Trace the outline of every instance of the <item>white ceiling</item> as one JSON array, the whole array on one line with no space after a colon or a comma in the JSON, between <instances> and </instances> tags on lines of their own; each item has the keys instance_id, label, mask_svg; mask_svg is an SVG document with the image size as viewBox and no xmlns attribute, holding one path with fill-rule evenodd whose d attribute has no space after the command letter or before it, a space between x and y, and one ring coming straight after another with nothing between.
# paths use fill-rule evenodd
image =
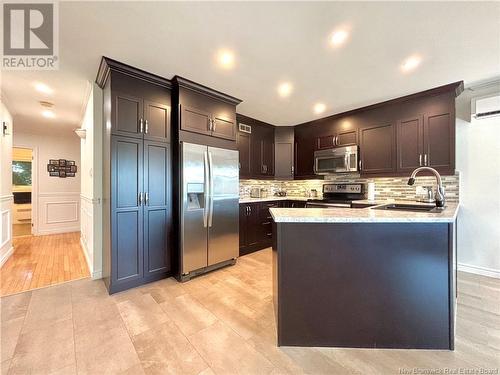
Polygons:
<instances>
[{"instance_id":1,"label":"white ceiling","mask_svg":"<svg viewBox=\"0 0 500 375\"><path fill-rule=\"evenodd\" d=\"M90 84L95 78L101 56L106 56L168 78L177 74L242 99L238 112L278 125L293 125L319 117L313 114L312 105L318 101L325 102L327 109L323 116L366 105L460 80L474 82L500 76L500 2L483 3L477 2L385 2L230 2L61 2L59 10L60 34L60 70L47 72L3 72L2 92L13 115L15 129L72 129L78 127ZM230 71L221 70L213 59L219 48L229 48L236 53L236 67ZM346 44L335 49L328 45L328 36L338 27L350 28L351 34ZM411 73L403 74L400 69L402 61L414 53L424 57L421 66ZM43 120L38 100L49 100L55 103L56 120ZM277 84L285 79L294 84L293 94L287 99L280 98L276 90ZM45 82L55 90L53 95L38 94L32 87L33 80Z\"/></svg>"}]
</instances>

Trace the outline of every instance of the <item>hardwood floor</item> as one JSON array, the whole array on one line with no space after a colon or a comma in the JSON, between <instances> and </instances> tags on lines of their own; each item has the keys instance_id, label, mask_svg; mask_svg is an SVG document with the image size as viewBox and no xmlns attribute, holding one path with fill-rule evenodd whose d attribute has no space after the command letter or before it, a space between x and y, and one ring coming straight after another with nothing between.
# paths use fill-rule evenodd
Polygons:
<instances>
[{"instance_id":1,"label":"hardwood floor","mask_svg":"<svg viewBox=\"0 0 500 375\"><path fill-rule=\"evenodd\" d=\"M420 374L429 373L498 374L500 360L500 280L459 273L456 351L355 349L323 348L276 347L276 330L272 300L271 251L268 249L240 258L235 266L226 268L181 284L172 278L110 296L101 281L86 279L1 298L2 334L2 373L63 374L301 374Z\"/></svg>"},{"instance_id":2,"label":"hardwood floor","mask_svg":"<svg viewBox=\"0 0 500 375\"><path fill-rule=\"evenodd\" d=\"M41 236L26 236L13 239L14 253L3 266L0 271L1 275L0 295L2 296L82 278L89 276L89 270L80 243L80 232Z\"/></svg>"}]
</instances>

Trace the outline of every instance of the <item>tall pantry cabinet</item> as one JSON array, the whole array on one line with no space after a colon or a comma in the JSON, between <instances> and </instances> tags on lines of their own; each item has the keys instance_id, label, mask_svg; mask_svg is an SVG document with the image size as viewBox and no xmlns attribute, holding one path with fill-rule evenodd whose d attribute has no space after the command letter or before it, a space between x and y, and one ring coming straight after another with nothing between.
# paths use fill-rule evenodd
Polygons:
<instances>
[{"instance_id":1,"label":"tall pantry cabinet","mask_svg":"<svg viewBox=\"0 0 500 375\"><path fill-rule=\"evenodd\" d=\"M172 213L170 125L171 119L171 90L170 81L128 66L107 58L103 57L96 81L103 90L104 127L103 146L103 278L110 294L167 277L172 276Z\"/></svg>"}]
</instances>

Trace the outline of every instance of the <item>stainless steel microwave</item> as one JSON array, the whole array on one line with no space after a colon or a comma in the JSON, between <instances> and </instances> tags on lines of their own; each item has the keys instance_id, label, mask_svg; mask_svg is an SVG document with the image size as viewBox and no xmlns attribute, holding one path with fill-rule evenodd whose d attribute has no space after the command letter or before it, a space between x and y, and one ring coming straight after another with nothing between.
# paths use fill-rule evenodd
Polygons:
<instances>
[{"instance_id":1,"label":"stainless steel microwave","mask_svg":"<svg viewBox=\"0 0 500 375\"><path fill-rule=\"evenodd\" d=\"M318 175L324 175L338 173L358 172L358 159L359 155L358 150L358 146L348 146L346 147L339 147L330 149L315 151L314 156L314 172Z\"/></svg>"}]
</instances>

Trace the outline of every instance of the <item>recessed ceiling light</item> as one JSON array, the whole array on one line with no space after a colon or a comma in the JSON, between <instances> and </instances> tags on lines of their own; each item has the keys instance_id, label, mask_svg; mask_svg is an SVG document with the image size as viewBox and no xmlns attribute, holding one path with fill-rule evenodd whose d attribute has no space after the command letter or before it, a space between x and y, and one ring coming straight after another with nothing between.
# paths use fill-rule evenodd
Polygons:
<instances>
[{"instance_id":1,"label":"recessed ceiling light","mask_svg":"<svg viewBox=\"0 0 500 375\"><path fill-rule=\"evenodd\" d=\"M47 94L51 94L53 93L53 89L49 87L49 86L45 84L40 82L36 82L35 84L34 82L34 86L37 91Z\"/></svg>"},{"instance_id":2,"label":"recessed ceiling light","mask_svg":"<svg viewBox=\"0 0 500 375\"><path fill-rule=\"evenodd\" d=\"M230 69L234 67L235 61L235 57L233 52L229 50L223 49L225 50L220 50L217 54L217 60L220 66L225 69Z\"/></svg>"},{"instance_id":3,"label":"recessed ceiling light","mask_svg":"<svg viewBox=\"0 0 500 375\"><path fill-rule=\"evenodd\" d=\"M291 83L287 82L283 82L278 85L278 92L281 97L288 97L291 93L293 91L293 87Z\"/></svg>"},{"instance_id":4,"label":"recessed ceiling light","mask_svg":"<svg viewBox=\"0 0 500 375\"><path fill-rule=\"evenodd\" d=\"M54 112L50 110L44 110L43 112L42 110L42 115L47 118L54 118L56 117Z\"/></svg>"},{"instance_id":5,"label":"recessed ceiling light","mask_svg":"<svg viewBox=\"0 0 500 375\"><path fill-rule=\"evenodd\" d=\"M401 66L401 70L404 72L408 72L413 70L419 66L421 62L421 58L419 56L413 55L415 56L411 56L406 59Z\"/></svg>"},{"instance_id":6,"label":"recessed ceiling light","mask_svg":"<svg viewBox=\"0 0 500 375\"><path fill-rule=\"evenodd\" d=\"M345 30L338 30L334 32L333 32L330 38L330 41L333 46L338 46L342 44L347 40L349 33Z\"/></svg>"},{"instance_id":7,"label":"recessed ceiling light","mask_svg":"<svg viewBox=\"0 0 500 375\"><path fill-rule=\"evenodd\" d=\"M323 103L316 103L313 108L315 113L318 114L319 114L323 113L326 109L326 105Z\"/></svg>"}]
</instances>

